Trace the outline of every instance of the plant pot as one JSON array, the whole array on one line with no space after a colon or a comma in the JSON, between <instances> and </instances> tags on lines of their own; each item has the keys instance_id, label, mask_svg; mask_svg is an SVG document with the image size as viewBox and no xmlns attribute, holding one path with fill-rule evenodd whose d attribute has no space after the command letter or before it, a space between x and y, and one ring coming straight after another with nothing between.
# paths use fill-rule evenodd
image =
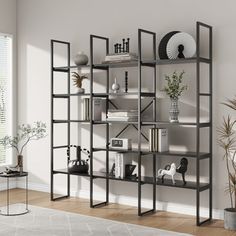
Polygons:
<instances>
[{"instance_id":1,"label":"plant pot","mask_svg":"<svg viewBox=\"0 0 236 236\"><path fill-rule=\"evenodd\" d=\"M85 93L85 89L83 88L78 88L78 93L80 94L84 94Z\"/></svg>"},{"instance_id":2,"label":"plant pot","mask_svg":"<svg viewBox=\"0 0 236 236\"><path fill-rule=\"evenodd\" d=\"M178 99L169 99L171 100L171 104L169 113L170 117L169 115L169 121L172 123L177 123L179 122L178 117L179 113L178 104Z\"/></svg>"},{"instance_id":3,"label":"plant pot","mask_svg":"<svg viewBox=\"0 0 236 236\"><path fill-rule=\"evenodd\" d=\"M236 208L228 208L224 209L224 228L228 230L236 230Z\"/></svg>"},{"instance_id":4,"label":"plant pot","mask_svg":"<svg viewBox=\"0 0 236 236\"><path fill-rule=\"evenodd\" d=\"M21 175L23 172L23 156L22 155L18 155L17 158L17 166L16 167L17 169L20 173Z\"/></svg>"}]
</instances>

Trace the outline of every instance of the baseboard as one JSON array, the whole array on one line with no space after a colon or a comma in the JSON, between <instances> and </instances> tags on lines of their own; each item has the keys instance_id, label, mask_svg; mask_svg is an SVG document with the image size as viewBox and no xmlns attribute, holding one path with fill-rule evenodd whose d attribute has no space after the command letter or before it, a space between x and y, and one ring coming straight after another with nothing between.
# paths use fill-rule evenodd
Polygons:
<instances>
[{"instance_id":1,"label":"baseboard","mask_svg":"<svg viewBox=\"0 0 236 236\"><path fill-rule=\"evenodd\" d=\"M196 210L195 206L189 205L166 202L157 201L157 209L171 212L184 214L191 215L195 216L196 212ZM116 195L110 194L109 197L110 202L115 203L132 206L137 206L137 198L129 197L130 196ZM50 192L50 188L48 185L40 184L29 182L29 189L32 190L46 192ZM87 190L80 190L78 191L74 189L71 189L71 196L89 199L91 193ZM213 209L213 218L216 219L223 219L224 214L223 210L215 209ZM104 199L105 195L101 193L97 192L94 192L94 200L100 201L104 201ZM144 199L142 202L142 206L145 208L152 208L152 201L148 199ZM200 210L202 218L203 217L208 217L208 209L203 207L202 206ZM25 183L21 181L17 181L16 187L23 188L25 187ZM56 192L59 194L65 194L65 189L56 188Z\"/></svg>"},{"instance_id":2,"label":"baseboard","mask_svg":"<svg viewBox=\"0 0 236 236\"><path fill-rule=\"evenodd\" d=\"M17 187L17 185L16 181L11 181L10 179L9 184L9 189L13 189ZM7 190L7 183L4 181L5 182L1 182L1 191L3 191Z\"/></svg>"}]
</instances>

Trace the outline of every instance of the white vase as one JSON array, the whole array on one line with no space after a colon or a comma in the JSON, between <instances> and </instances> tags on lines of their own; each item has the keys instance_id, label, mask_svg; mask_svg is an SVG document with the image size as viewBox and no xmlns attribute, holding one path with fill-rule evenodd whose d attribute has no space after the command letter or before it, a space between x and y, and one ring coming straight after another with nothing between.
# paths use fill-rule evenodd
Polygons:
<instances>
[{"instance_id":1,"label":"white vase","mask_svg":"<svg viewBox=\"0 0 236 236\"><path fill-rule=\"evenodd\" d=\"M115 77L114 82L112 85L112 90L115 92L113 93L118 93L119 89L120 89L120 85L117 83L117 79Z\"/></svg>"},{"instance_id":2,"label":"white vase","mask_svg":"<svg viewBox=\"0 0 236 236\"><path fill-rule=\"evenodd\" d=\"M177 123L179 122L178 117L179 113L178 104L178 99L175 99L171 98L170 101L171 99L171 104L169 114L170 115L169 120L172 123Z\"/></svg>"}]
</instances>

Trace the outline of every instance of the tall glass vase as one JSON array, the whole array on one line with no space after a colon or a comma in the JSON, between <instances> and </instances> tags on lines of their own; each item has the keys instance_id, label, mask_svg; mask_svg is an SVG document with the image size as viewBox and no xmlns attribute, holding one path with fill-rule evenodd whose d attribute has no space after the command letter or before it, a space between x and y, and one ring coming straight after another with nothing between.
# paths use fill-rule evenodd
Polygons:
<instances>
[{"instance_id":1,"label":"tall glass vase","mask_svg":"<svg viewBox=\"0 0 236 236\"><path fill-rule=\"evenodd\" d=\"M178 118L179 112L178 103L178 99L175 99L171 98L170 101L171 102L169 114L170 115L169 117L169 121L172 123L177 123L179 122Z\"/></svg>"},{"instance_id":2,"label":"tall glass vase","mask_svg":"<svg viewBox=\"0 0 236 236\"><path fill-rule=\"evenodd\" d=\"M20 173L21 175L23 172L23 156L21 155L17 155L17 166L16 167L17 169Z\"/></svg>"}]
</instances>

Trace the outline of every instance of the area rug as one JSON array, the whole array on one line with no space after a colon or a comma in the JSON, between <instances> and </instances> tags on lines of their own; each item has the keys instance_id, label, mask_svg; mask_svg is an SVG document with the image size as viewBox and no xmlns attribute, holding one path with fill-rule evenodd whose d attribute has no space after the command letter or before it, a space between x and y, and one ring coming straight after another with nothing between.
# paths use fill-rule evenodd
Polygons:
<instances>
[{"instance_id":1,"label":"area rug","mask_svg":"<svg viewBox=\"0 0 236 236\"><path fill-rule=\"evenodd\" d=\"M113 221L95 217L88 216L72 213L56 210L33 206L29 206L30 212L27 214L20 216L0 216L0 235L5 236L75 236L172 236L176 235L179 236L190 235L180 233L162 230L159 229L130 224ZM22 208L22 204L11 205L12 210L18 211Z\"/></svg>"}]
</instances>

